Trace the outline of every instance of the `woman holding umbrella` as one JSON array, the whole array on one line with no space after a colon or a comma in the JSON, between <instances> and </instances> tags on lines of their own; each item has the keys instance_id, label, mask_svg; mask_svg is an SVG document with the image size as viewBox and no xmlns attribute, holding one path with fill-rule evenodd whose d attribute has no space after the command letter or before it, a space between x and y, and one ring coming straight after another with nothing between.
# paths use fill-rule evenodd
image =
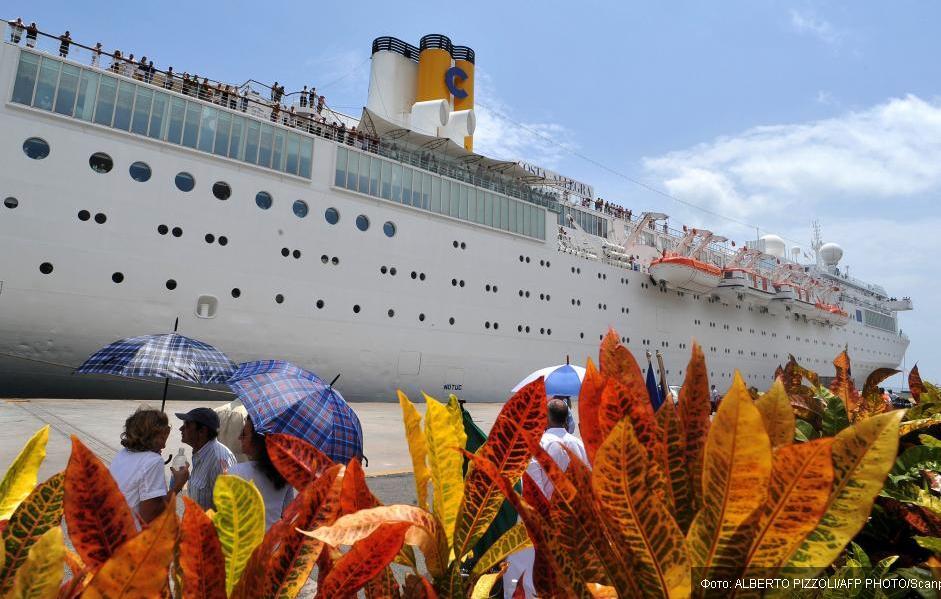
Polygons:
<instances>
[{"instance_id":1,"label":"woman holding umbrella","mask_svg":"<svg viewBox=\"0 0 941 599\"><path fill-rule=\"evenodd\" d=\"M264 501L265 511L266 530L281 518L284 509L290 504L294 497L294 491L275 467L268 454L265 435L259 433L255 430L251 417L247 417L239 438L241 445L242 452L249 457L249 461L236 464L227 473L253 482L261 494Z\"/></svg>"}]
</instances>

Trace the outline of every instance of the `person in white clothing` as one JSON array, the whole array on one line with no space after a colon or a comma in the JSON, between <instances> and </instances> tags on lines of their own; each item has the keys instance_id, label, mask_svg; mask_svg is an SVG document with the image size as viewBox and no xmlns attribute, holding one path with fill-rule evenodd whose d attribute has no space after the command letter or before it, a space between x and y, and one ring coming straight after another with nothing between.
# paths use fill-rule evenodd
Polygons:
<instances>
[{"instance_id":1,"label":"person in white clothing","mask_svg":"<svg viewBox=\"0 0 941 599\"><path fill-rule=\"evenodd\" d=\"M563 471L568 468L570 461L569 455L564 448L568 449L586 465L589 465L586 450L581 440L566 430L570 411L565 399L553 398L548 403L548 428L544 433L540 441L540 445ZM504 597L510 599L515 591L518 581L522 578L526 598L536 597L532 574L535 553L532 547L514 553L507 557L508 567L503 577ZM542 467L533 458L526 471L547 499L551 497L554 487Z\"/></svg>"},{"instance_id":2,"label":"person in white clothing","mask_svg":"<svg viewBox=\"0 0 941 599\"><path fill-rule=\"evenodd\" d=\"M188 466L177 469L171 468L172 480L169 491L165 479L164 462L160 453L164 448L171 430L166 413L150 408L140 408L126 420L124 431L121 436L122 448L111 463L109 469L135 516L145 525L162 513L171 494L179 493L189 478Z\"/></svg>"},{"instance_id":3,"label":"person in white clothing","mask_svg":"<svg viewBox=\"0 0 941 599\"><path fill-rule=\"evenodd\" d=\"M242 452L240 443L242 431L247 417L247 412L240 400L237 398L222 406L213 409L219 417L220 423L218 440L232 451L237 461L242 462L249 461L250 457Z\"/></svg>"},{"instance_id":4,"label":"person in white clothing","mask_svg":"<svg viewBox=\"0 0 941 599\"><path fill-rule=\"evenodd\" d=\"M246 417L242 431L239 437L242 452L249 456L249 461L237 464L228 470L228 474L238 476L244 479L252 481L259 490L264 500L265 512L266 530L281 518L284 509L290 504L294 497L294 490L286 481L276 468L268 455L265 436L255 431L251 418Z\"/></svg>"}]
</instances>

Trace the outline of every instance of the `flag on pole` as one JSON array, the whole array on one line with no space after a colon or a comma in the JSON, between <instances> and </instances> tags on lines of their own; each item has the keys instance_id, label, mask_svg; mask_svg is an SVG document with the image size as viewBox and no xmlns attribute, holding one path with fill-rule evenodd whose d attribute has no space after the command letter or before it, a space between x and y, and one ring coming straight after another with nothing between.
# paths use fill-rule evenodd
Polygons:
<instances>
[{"instance_id":1,"label":"flag on pole","mask_svg":"<svg viewBox=\"0 0 941 599\"><path fill-rule=\"evenodd\" d=\"M646 386L651 403L655 411L659 408L663 401L663 398L658 387L652 366L649 362L646 377Z\"/></svg>"}]
</instances>

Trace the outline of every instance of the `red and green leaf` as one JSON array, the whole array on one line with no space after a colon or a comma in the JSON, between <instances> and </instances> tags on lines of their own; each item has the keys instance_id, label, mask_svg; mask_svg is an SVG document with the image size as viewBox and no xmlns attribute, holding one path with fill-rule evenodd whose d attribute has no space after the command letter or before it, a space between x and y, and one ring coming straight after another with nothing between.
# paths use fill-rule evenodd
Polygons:
<instances>
[{"instance_id":1,"label":"red and green leaf","mask_svg":"<svg viewBox=\"0 0 941 599\"><path fill-rule=\"evenodd\" d=\"M181 524L179 547L179 563L182 574L182 599L226 599L225 561L215 527L208 516L196 502L184 496L185 509Z\"/></svg>"},{"instance_id":2,"label":"red and green leaf","mask_svg":"<svg viewBox=\"0 0 941 599\"><path fill-rule=\"evenodd\" d=\"M299 438L290 435L278 433L266 436L266 445L269 456L277 469L289 484L296 489L303 489L333 464L332 460L311 444Z\"/></svg>"},{"instance_id":3,"label":"red and green leaf","mask_svg":"<svg viewBox=\"0 0 941 599\"><path fill-rule=\"evenodd\" d=\"M19 505L3 528L0 538L5 552L5 560L0 560L0 597L12 588L16 573L26 560L30 549L48 530L59 526L63 514L64 486L65 474L59 473L34 488L25 500Z\"/></svg>"},{"instance_id":4,"label":"red and green leaf","mask_svg":"<svg viewBox=\"0 0 941 599\"><path fill-rule=\"evenodd\" d=\"M352 596L368 582L389 565L404 543L406 533L411 525L407 523L381 524L374 533L355 544L334 566L318 591L317 597L323 599Z\"/></svg>"},{"instance_id":5,"label":"red and green leaf","mask_svg":"<svg viewBox=\"0 0 941 599\"><path fill-rule=\"evenodd\" d=\"M601 407L602 394L607 381L596 368L592 360L588 357L586 367L586 372L580 388L578 404L579 418L579 431L585 446L589 461L593 462L595 452L604 439L599 427L599 411Z\"/></svg>"},{"instance_id":6,"label":"red and green leaf","mask_svg":"<svg viewBox=\"0 0 941 599\"><path fill-rule=\"evenodd\" d=\"M363 469L358 458L353 458L347 466L342 481L342 490L340 496L340 515L351 514L359 510L371 508L381 505L381 503L368 487Z\"/></svg>"},{"instance_id":7,"label":"red and green leaf","mask_svg":"<svg viewBox=\"0 0 941 599\"><path fill-rule=\"evenodd\" d=\"M698 343L694 340L683 384L679 393L678 408L679 416L685 436L684 460L686 464L688 480L691 488L690 504L694 513L699 510L703 502L703 490L702 485L704 452L710 425L711 404L710 399L710 391L704 354Z\"/></svg>"},{"instance_id":8,"label":"red and green leaf","mask_svg":"<svg viewBox=\"0 0 941 599\"><path fill-rule=\"evenodd\" d=\"M908 381L910 391L913 398L917 401L920 397L921 394L925 392L925 387L919 374L917 362L912 368L909 374Z\"/></svg>"}]
</instances>

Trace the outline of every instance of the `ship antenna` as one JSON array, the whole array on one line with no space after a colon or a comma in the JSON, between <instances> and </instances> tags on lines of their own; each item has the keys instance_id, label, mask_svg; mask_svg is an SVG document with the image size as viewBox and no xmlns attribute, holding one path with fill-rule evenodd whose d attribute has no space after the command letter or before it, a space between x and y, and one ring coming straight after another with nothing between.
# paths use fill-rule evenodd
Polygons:
<instances>
[{"instance_id":1,"label":"ship antenna","mask_svg":"<svg viewBox=\"0 0 941 599\"><path fill-rule=\"evenodd\" d=\"M816 265L820 266L821 261L819 251L823 244L821 233L821 228L819 220L812 220L812 227L813 234L811 246L814 251Z\"/></svg>"}]
</instances>

